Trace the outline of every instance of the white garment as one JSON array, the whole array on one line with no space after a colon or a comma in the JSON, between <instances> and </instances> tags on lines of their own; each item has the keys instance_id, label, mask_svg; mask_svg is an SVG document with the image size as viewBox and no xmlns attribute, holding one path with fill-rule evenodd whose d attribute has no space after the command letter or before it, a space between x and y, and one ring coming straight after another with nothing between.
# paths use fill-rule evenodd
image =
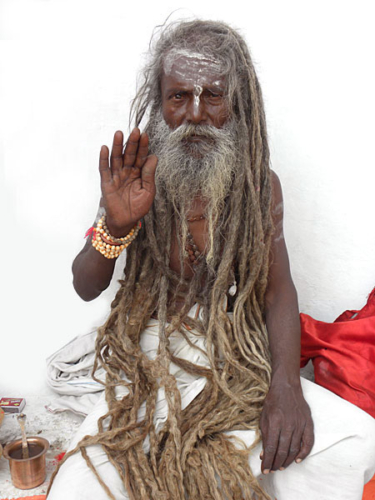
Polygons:
<instances>
[{"instance_id":1,"label":"white garment","mask_svg":"<svg viewBox=\"0 0 375 500\"><path fill-rule=\"evenodd\" d=\"M47 358L47 382L54 391L62 395L53 400L46 408L53 413L69 410L75 413L86 416L89 412L93 410L100 397L100 393L104 390L104 385L94 380L91 375L95 357L95 342L98 331L94 330L86 334L78 336ZM105 381L105 373L104 369L100 367L96 372L96 376L100 381Z\"/></svg>"},{"instance_id":2,"label":"white garment","mask_svg":"<svg viewBox=\"0 0 375 500\"><path fill-rule=\"evenodd\" d=\"M315 443L309 456L300 464L293 463L286 470L266 475L261 474L260 444L253 452L250 458L250 465L254 474L259 480L263 488L276 500L357 500L361 500L364 484L370 480L375 471L375 419L360 409L323 388L306 380L301 379L305 399L310 406L315 428ZM47 500L107 500L108 497L81 455L77 453L62 466L50 492ZM109 462L106 454L100 446L96 445L86 449L99 474L110 488L116 500L127 500L128 497L117 471ZM190 346L180 334L174 333L171 337L171 350L178 356L204 366L208 366L208 361L205 355L205 338L189 331L189 340L203 351ZM206 382L204 377L192 376L172 363L171 372L176 378L182 399L182 407L185 408L202 390ZM96 435L98 418L107 412L107 404L103 394L95 408L86 418L70 445L71 450L84 435ZM146 329L142 334L140 343L143 350L151 359L155 358L159 342L157 321L151 319ZM164 397L164 391L160 389L158 395L155 416L156 429L160 429L167 416L167 403ZM248 446L255 440L255 431L233 431L226 434L238 437ZM140 419L146 408L142 406L139 413ZM145 452L149 444L145 442Z\"/></svg>"},{"instance_id":3,"label":"white garment","mask_svg":"<svg viewBox=\"0 0 375 500\"><path fill-rule=\"evenodd\" d=\"M88 333L76 337L47 358L47 382L54 391L61 395L52 400L47 407L50 412L55 413L70 411L80 415L86 416L93 410L100 397L100 393L104 390L104 385L92 379L92 373L95 357L95 346L97 334L96 329ZM150 320L155 327L152 331L155 336L154 341L149 340L149 346L143 342L143 347L147 353L150 348L155 350L155 344L158 343L157 322ZM105 370L100 366L94 376L99 380L105 382ZM197 318L200 313L200 308L196 303L189 312L189 316ZM191 381L187 375L185 383L190 385ZM198 365L199 356L194 356ZM198 385L203 385L201 381Z\"/></svg>"}]
</instances>

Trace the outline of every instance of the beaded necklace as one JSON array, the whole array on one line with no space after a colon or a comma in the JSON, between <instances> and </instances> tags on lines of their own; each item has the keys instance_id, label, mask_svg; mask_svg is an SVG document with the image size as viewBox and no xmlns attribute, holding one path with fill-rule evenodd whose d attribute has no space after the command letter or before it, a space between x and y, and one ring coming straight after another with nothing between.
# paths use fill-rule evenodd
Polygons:
<instances>
[{"instance_id":1,"label":"beaded necklace","mask_svg":"<svg viewBox=\"0 0 375 500\"><path fill-rule=\"evenodd\" d=\"M203 257L196 244L193 237L188 230L187 236L187 240L185 248L186 252L187 251L190 262L194 266L198 264L199 260ZM231 268L232 278L232 284L228 290L228 294L232 297L236 295L237 291L237 284L235 275L234 270L234 265L233 263ZM191 223L205 219L205 214L200 214L202 215L191 217L193 218L187 218L187 222Z\"/></svg>"},{"instance_id":2,"label":"beaded necklace","mask_svg":"<svg viewBox=\"0 0 375 500\"><path fill-rule=\"evenodd\" d=\"M185 249L187 252L189 260L192 265L197 265L199 261L202 256L202 254L199 250L190 231L188 231L187 235L187 239L185 247ZM202 215L195 216L187 219L187 222L190 223L198 221L205 219L205 214L200 214Z\"/></svg>"}]
</instances>

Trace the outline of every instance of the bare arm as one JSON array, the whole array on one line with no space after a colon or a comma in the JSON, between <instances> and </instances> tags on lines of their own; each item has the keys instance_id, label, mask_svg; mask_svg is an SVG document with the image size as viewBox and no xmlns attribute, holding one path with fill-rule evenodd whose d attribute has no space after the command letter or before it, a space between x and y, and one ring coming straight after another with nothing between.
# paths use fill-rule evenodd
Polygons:
<instances>
[{"instance_id":1,"label":"bare arm","mask_svg":"<svg viewBox=\"0 0 375 500\"><path fill-rule=\"evenodd\" d=\"M314 441L313 426L309 407L303 397L300 381L300 325L297 294L290 274L289 261L283 233L283 204L281 186L277 176L273 173L273 215L275 227L271 251L271 260L268 289L266 295L266 319L272 362L272 377L270 389L265 401L260 423L263 439L262 472L287 468L294 460L298 462L307 456L311 449Z\"/></svg>"},{"instance_id":2,"label":"bare arm","mask_svg":"<svg viewBox=\"0 0 375 500\"><path fill-rule=\"evenodd\" d=\"M123 154L123 134L119 131L115 133L110 159L108 148L103 146L100 152L99 168L101 179L102 198L101 203L106 211L106 220L108 228L112 236L119 237L127 235L135 224L149 211L155 196L155 184L154 179L157 160L156 155L148 156L148 134L141 134L136 127L130 135ZM99 296L109 285L114 271L115 259L107 259L91 246L91 235L84 247L74 260L72 268L73 274L73 285L78 294L83 300L90 301Z\"/></svg>"}]
</instances>

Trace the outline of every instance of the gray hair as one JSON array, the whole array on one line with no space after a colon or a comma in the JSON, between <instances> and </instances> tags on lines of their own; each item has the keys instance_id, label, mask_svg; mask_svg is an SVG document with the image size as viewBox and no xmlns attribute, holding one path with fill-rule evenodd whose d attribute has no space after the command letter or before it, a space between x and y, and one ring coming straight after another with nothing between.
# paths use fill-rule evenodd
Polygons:
<instances>
[{"instance_id":1,"label":"gray hair","mask_svg":"<svg viewBox=\"0 0 375 500\"><path fill-rule=\"evenodd\" d=\"M263 111L262 99L260 88L247 45L238 32L222 22L194 20L177 24L172 24L163 28L158 39L150 44L150 53L149 60L144 68L139 88L132 103L130 117L138 127L148 110L151 116L161 108L161 77L163 73L163 64L165 57L171 50L178 51L194 51L218 62L221 69L221 75L226 77L227 83L226 95L229 103L228 109L238 117L240 110L239 97L245 105L248 116L251 112ZM264 122L264 114L261 112L261 116L254 117Z\"/></svg>"}]
</instances>

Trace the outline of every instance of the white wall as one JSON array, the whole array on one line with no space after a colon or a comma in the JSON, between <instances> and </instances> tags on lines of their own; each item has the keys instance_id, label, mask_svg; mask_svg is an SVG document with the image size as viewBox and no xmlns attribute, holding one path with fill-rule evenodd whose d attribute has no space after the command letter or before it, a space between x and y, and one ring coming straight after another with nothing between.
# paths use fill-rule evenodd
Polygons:
<instances>
[{"instance_id":1,"label":"white wall","mask_svg":"<svg viewBox=\"0 0 375 500\"><path fill-rule=\"evenodd\" d=\"M101 323L109 307L113 289L91 303L85 303L76 296L71 284L71 262L84 243L83 235L93 221L99 199L98 154L101 144L111 144L113 132L119 128L127 131L129 102L134 93L136 76L154 26L162 23L179 4L162 0L150 3L119 0L3 0L0 4L0 127L2 242L1 246L2 312L0 378L0 396L19 396L48 391L44 384L45 358L74 337ZM375 86L374 53L375 42L371 1L315 0L248 0L245 9L235 0L222 4L192 0L172 18L192 15L226 21L240 29L250 45L263 88L268 118L273 167L283 182L286 211L286 234L295 282L299 293L301 310L321 320L331 321L344 309L361 307L375 282L375 232L373 228L375 164L374 144Z\"/></svg>"}]
</instances>

